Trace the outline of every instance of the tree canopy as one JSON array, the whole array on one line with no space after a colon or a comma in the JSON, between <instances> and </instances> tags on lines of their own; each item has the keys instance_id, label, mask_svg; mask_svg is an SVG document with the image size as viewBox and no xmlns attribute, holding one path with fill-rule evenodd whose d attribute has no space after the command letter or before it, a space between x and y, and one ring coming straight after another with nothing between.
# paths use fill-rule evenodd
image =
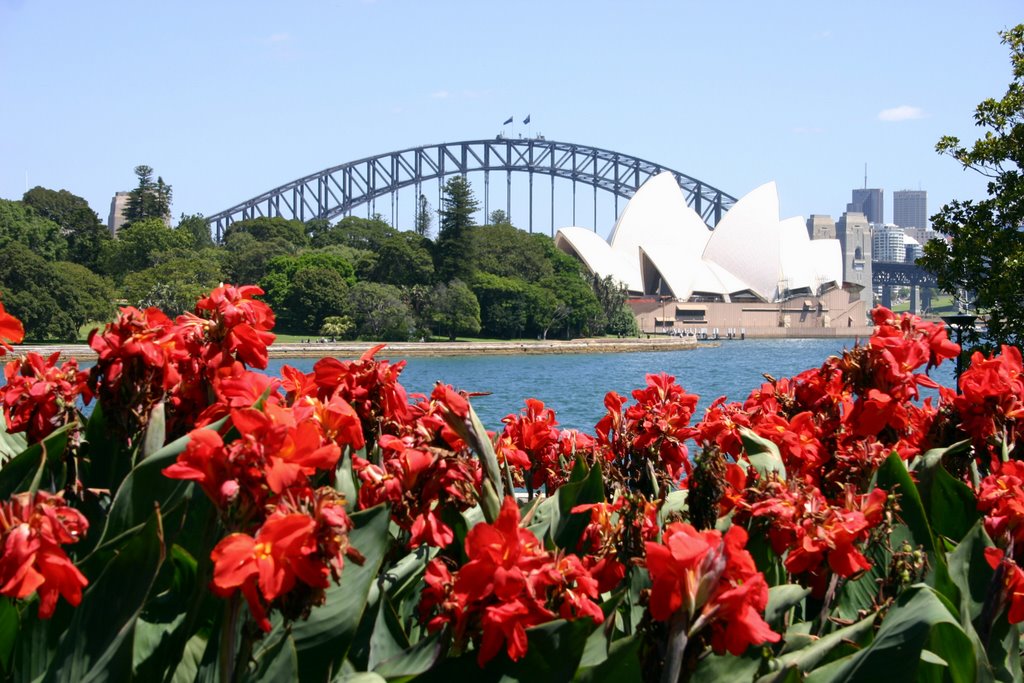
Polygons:
<instances>
[{"instance_id":1,"label":"tree canopy","mask_svg":"<svg viewBox=\"0 0 1024 683\"><path fill-rule=\"evenodd\" d=\"M126 223L132 223L149 218L154 218L162 221L170 219L170 210L172 198L172 188L159 176L153 181L153 169L147 165L140 165L135 167L134 171L138 181L137 185L129 194L123 213Z\"/></svg>"},{"instance_id":2,"label":"tree canopy","mask_svg":"<svg viewBox=\"0 0 1024 683\"><path fill-rule=\"evenodd\" d=\"M1021 169L1024 162L1024 24L1000 33L1002 42L1009 47L1013 78L1002 99L985 99L975 110L975 123L986 132L969 147L953 136L942 137L936 148L938 152L952 157L966 169L974 170L988 178L987 197L981 200L956 200L944 206L932 219L934 228L949 236L950 240L933 240L924 247L925 255L917 262L937 276L939 288L959 294L963 305L987 316L987 343L1020 345L1024 340L1024 180ZM978 344L982 341L977 330L969 329L964 332L968 342Z\"/></svg>"},{"instance_id":3,"label":"tree canopy","mask_svg":"<svg viewBox=\"0 0 1024 683\"><path fill-rule=\"evenodd\" d=\"M473 215L479 205L467 180L462 175L455 175L446 182L443 188L442 206L439 212L439 227L438 236L435 246L435 268L439 281L446 282L456 279L468 280L472 272L475 259L475 251L470 232L475 223Z\"/></svg>"}]
</instances>

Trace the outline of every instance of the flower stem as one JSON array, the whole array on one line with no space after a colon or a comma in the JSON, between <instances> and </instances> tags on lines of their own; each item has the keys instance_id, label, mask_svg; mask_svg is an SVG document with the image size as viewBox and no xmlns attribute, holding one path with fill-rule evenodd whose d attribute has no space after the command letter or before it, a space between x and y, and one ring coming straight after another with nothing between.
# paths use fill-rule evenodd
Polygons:
<instances>
[{"instance_id":1,"label":"flower stem","mask_svg":"<svg viewBox=\"0 0 1024 683\"><path fill-rule=\"evenodd\" d=\"M237 592L225 602L225 611L222 629L220 648L220 680L227 683L231 683L234 679L236 661L235 657L237 626L241 603Z\"/></svg>"},{"instance_id":2,"label":"flower stem","mask_svg":"<svg viewBox=\"0 0 1024 683\"><path fill-rule=\"evenodd\" d=\"M674 615L671 622L664 667L662 672L661 683L676 683L679 679L685 652L688 642L688 625L686 617L681 610Z\"/></svg>"}]
</instances>

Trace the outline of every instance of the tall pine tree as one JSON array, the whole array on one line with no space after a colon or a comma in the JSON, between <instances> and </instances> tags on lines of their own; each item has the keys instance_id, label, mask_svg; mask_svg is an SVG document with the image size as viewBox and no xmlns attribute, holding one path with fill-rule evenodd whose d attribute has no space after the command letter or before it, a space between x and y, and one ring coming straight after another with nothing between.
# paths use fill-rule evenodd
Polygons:
<instances>
[{"instance_id":1,"label":"tall pine tree","mask_svg":"<svg viewBox=\"0 0 1024 683\"><path fill-rule=\"evenodd\" d=\"M439 212L439 230L435 248L435 271L440 282L449 282L454 279L468 280L474 269L474 259L471 229L475 224L473 215L477 210L479 205L467 180L462 175L456 175L447 181L443 187L442 206Z\"/></svg>"}]
</instances>

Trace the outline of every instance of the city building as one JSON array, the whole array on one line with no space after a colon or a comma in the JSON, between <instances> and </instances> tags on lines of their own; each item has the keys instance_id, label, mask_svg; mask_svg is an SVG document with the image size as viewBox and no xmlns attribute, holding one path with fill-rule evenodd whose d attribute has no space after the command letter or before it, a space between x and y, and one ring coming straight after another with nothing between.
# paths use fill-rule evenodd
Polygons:
<instances>
[{"instance_id":1,"label":"city building","mask_svg":"<svg viewBox=\"0 0 1024 683\"><path fill-rule=\"evenodd\" d=\"M774 182L760 186L737 201L712 231L687 203L672 173L662 173L647 181L627 204L607 241L589 229L575 226L559 229L555 239L557 247L581 260L591 272L620 280L631 294L630 302L642 329L679 332L696 327L721 331L754 328L821 328L863 326L867 317L859 293L843 286L843 261L838 239L810 239L803 217L780 219L778 193Z\"/></svg>"},{"instance_id":2,"label":"city building","mask_svg":"<svg viewBox=\"0 0 1024 683\"><path fill-rule=\"evenodd\" d=\"M870 188L852 189L852 201L847 206L846 213L861 213L865 215L869 223L884 224L884 190L879 188Z\"/></svg>"},{"instance_id":3,"label":"city building","mask_svg":"<svg viewBox=\"0 0 1024 683\"><path fill-rule=\"evenodd\" d=\"M823 239L837 239L836 227L835 223L831 216L825 215L813 214L807 221L807 228L809 236L812 240Z\"/></svg>"},{"instance_id":4,"label":"city building","mask_svg":"<svg viewBox=\"0 0 1024 683\"><path fill-rule=\"evenodd\" d=\"M123 214L124 210L127 206L130 192L116 192L112 199L110 207L110 211L107 225L112 234L116 235L119 230L126 221Z\"/></svg>"},{"instance_id":5,"label":"city building","mask_svg":"<svg viewBox=\"0 0 1024 683\"><path fill-rule=\"evenodd\" d=\"M843 284L852 291L856 288L858 296L864 306L864 311L870 311L874 304L872 285L872 264L873 256L871 227L865 215L859 212L847 212L842 215L836 224L836 236L841 246L843 262Z\"/></svg>"},{"instance_id":6,"label":"city building","mask_svg":"<svg viewBox=\"0 0 1024 683\"><path fill-rule=\"evenodd\" d=\"M926 229L928 225L927 206L927 192L922 190L902 190L893 192L893 223L905 230L909 228Z\"/></svg>"},{"instance_id":7,"label":"city building","mask_svg":"<svg viewBox=\"0 0 1024 683\"><path fill-rule=\"evenodd\" d=\"M881 225L873 225L871 232L871 247L874 252L875 261L883 261L887 263L904 263L907 259L906 235L900 226L889 223Z\"/></svg>"}]
</instances>

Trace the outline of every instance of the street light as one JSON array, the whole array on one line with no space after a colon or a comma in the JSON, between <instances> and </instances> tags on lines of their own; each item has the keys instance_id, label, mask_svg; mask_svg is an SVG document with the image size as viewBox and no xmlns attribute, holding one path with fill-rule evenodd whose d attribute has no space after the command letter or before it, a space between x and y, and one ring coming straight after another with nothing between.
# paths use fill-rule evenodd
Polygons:
<instances>
[{"instance_id":1,"label":"street light","mask_svg":"<svg viewBox=\"0 0 1024 683\"><path fill-rule=\"evenodd\" d=\"M960 376L962 372L963 357L962 338L964 330L968 328L973 328L978 316L967 314L942 316L942 320L956 333L956 342L961 347L961 351L956 360L955 372L956 384L956 390L959 395L960 391Z\"/></svg>"}]
</instances>

